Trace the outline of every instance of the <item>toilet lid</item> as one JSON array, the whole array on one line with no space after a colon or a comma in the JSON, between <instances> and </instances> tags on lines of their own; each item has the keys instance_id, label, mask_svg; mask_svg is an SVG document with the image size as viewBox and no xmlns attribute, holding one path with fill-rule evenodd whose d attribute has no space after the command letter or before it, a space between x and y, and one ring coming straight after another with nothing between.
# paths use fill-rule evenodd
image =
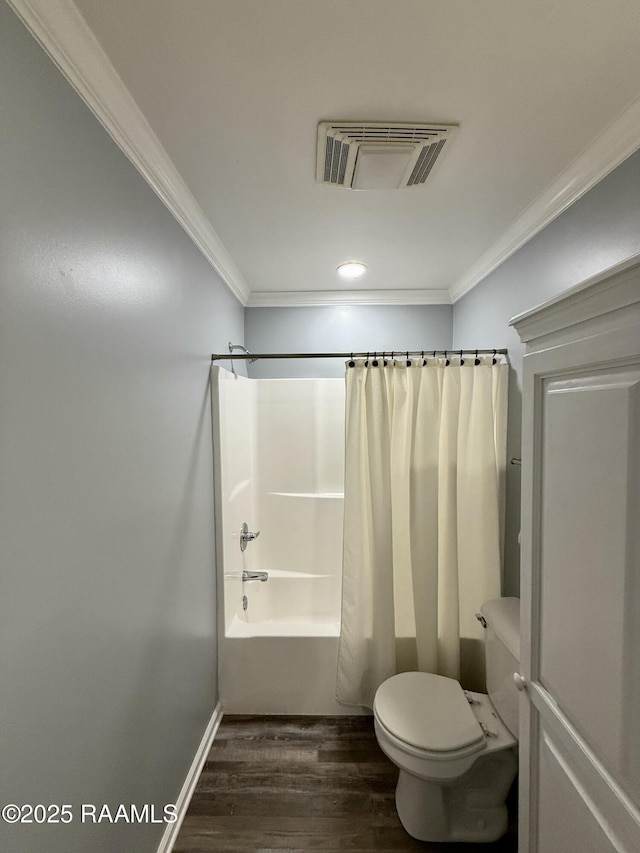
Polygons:
<instances>
[{"instance_id":1,"label":"toilet lid","mask_svg":"<svg viewBox=\"0 0 640 853\"><path fill-rule=\"evenodd\" d=\"M443 752L457 750L477 744L479 749L485 742L485 737L459 683L454 679L427 673L411 672L396 675L385 681L377 690L374 701L374 713L382 725L393 735L412 746L432 752Z\"/></svg>"}]
</instances>

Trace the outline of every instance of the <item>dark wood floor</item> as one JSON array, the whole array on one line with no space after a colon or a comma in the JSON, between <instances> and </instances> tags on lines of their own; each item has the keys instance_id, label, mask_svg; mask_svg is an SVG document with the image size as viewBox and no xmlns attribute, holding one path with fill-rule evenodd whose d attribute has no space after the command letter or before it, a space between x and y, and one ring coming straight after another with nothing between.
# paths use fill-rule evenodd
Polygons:
<instances>
[{"instance_id":1,"label":"dark wood floor","mask_svg":"<svg viewBox=\"0 0 640 853\"><path fill-rule=\"evenodd\" d=\"M403 829L395 812L394 795L398 770L378 748L370 717L260 717L224 716L174 848L174 853L297 853L301 851L350 851L354 853L413 851L433 853L517 853L515 820L506 837L494 844L430 844L413 840Z\"/></svg>"}]
</instances>

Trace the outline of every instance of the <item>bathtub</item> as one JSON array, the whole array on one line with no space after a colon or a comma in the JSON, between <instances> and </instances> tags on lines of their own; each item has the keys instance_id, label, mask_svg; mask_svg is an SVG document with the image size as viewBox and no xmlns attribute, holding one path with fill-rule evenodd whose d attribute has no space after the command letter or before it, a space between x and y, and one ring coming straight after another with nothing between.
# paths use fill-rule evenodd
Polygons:
<instances>
[{"instance_id":1,"label":"bathtub","mask_svg":"<svg viewBox=\"0 0 640 853\"><path fill-rule=\"evenodd\" d=\"M247 599L247 610L241 605L227 626L222 657L221 690L225 713L260 714L314 714L329 715L352 714L358 711L338 704L334 698L340 625L339 612L340 601L339 576L325 574L271 569L267 582L252 580L241 582L242 590Z\"/></svg>"}]
</instances>

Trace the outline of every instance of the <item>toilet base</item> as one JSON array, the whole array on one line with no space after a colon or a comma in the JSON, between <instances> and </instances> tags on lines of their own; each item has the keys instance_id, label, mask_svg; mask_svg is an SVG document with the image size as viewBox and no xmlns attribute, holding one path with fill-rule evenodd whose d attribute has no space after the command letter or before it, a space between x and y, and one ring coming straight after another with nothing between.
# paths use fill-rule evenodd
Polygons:
<instances>
[{"instance_id":1,"label":"toilet base","mask_svg":"<svg viewBox=\"0 0 640 853\"><path fill-rule=\"evenodd\" d=\"M517 759L513 748L480 757L464 775L448 784L417 777L401 769L396 789L396 808L402 825L411 836L421 841L440 842L490 842L498 840L507 831L508 815L505 800L517 771Z\"/></svg>"}]
</instances>

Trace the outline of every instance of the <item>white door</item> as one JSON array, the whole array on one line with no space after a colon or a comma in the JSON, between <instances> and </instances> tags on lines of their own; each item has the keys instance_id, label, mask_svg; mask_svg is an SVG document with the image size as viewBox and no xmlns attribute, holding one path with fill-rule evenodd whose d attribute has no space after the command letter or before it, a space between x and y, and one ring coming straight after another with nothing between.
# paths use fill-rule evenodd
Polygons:
<instances>
[{"instance_id":1,"label":"white door","mask_svg":"<svg viewBox=\"0 0 640 853\"><path fill-rule=\"evenodd\" d=\"M522 632L521 673L525 681L521 702L520 853L638 853L640 849L640 356L640 329L635 325L525 355L523 424Z\"/></svg>"}]
</instances>

